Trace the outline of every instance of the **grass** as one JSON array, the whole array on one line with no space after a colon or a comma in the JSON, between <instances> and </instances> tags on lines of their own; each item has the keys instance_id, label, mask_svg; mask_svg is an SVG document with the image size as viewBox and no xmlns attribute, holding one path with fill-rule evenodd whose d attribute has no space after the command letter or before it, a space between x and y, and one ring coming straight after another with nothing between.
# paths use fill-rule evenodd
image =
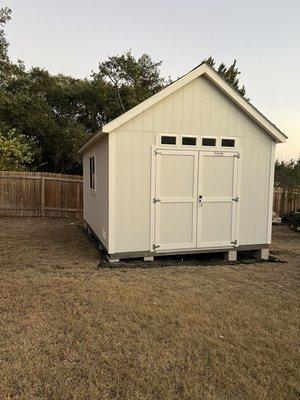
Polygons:
<instances>
[{"instance_id":1,"label":"grass","mask_svg":"<svg viewBox=\"0 0 300 400\"><path fill-rule=\"evenodd\" d=\"M280 264L269 263L227 266L223 264L203 267L181 266L158 268L124 268L108 269L98 268L98 252L74 224L64 220L18 219L0 219L0 398L29 400L90 399L154 400L193 399L225 400L246 399L298 399L300 394L299 377L299 285L300 235L283 227L276 227L273 249L276 256L288 262Z\"/></svg>"}]
</instances>

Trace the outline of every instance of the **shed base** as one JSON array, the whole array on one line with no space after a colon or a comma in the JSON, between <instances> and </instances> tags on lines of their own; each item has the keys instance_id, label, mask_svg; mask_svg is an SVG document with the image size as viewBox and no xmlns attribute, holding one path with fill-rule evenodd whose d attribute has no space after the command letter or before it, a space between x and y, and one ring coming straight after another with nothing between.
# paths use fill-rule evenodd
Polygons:
<instances>
[{"instance_id":1,"label":"shed base","mask_svg":"<svg viewBox=\"0 0 300 400\"><path fill-rule=\"evenodd\" d=\"M224 255L225 260L229 262L237 261L237 251L233 250L232 250L225 252Z\"/></svg>"},{"instance_id":2,"label":"shed base","mask_svg":"<svg viewBox=\"0 0 300 400\"><path fill-rule=\"evenodd\" d=\"M237 260L237 252L242 251L251 251L254 256L255 257L260 260L268 260L269 256L269 244L265 244L242 245L230 248L204 249L178 250L162 252L139 251L131 252L123 252L119 253L109 254L106 248L97 236L93 231L86 221L84 221L84 225L87 232L95 238L98 244L100 250L104 251L106 254L109 262L115 263L125 259L134 258L142 258L146 261L153 261L155 257L159 257L177 255L205 254L214 253L224 253L224 257L227 261L232 262Z\"/></svg>"},{"instance_id":3,"label":"shed base","mask_svg":"<svg viewBox=\"0 0 300 400\"><path fill-rule=\"evenodd\" d=\"M107 257L109 262L112 263L117 263L121 260L117 258L112 258L108 256L109 257Z\"/></svg>"},{"instance_id":4,"label":"shed base","mask_svg":"<svg viewBox=\"0 0 300 400\"><path fill-rule=\"evenodd\" d=\"M269 250L268 248L264 248L262 249L258 249L253 251L252 253L256 259L257 258L259 260L268 260L269 258Z\"/></svg>"},{"instance_id":5,"label":"shed base","mask_svg":"<svg viewBox=\"0 0 300 400\"><path fill-rule=\"evenodd\" d=\"M156 257L162 257L176 255L206 254L213 253L224 253L224 258L228 261L237 261L237 252L242 251L251 251L258 258L264 260L268 259L269 251L269 244L256 244L254 245L243 245L231 248L207 249L181 250L183 251L177 250L165 252L146 252L148 251L140 252L127 252L121 253L109 254L109 259L115 259L142 258L146 261L152 261Z\"/></svg>"}]
</instances>

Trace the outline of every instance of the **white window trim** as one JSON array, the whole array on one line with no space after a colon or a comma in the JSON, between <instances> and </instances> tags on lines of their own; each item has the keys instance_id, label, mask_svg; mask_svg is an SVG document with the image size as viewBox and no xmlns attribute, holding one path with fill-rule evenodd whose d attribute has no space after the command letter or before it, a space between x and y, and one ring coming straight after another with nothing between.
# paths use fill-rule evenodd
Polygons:
<instances>
[{"instance_id":1,"label":"white window trim","mask_svg":"<svg viewBox=\"0 0 300 400\"><path fill-rule=\"evenodd\" d=\"M198 146L198 140L199 136L195 135L194 135L182 134L184 135L180 135L180 144L179 142L180 147L189 148L194 149L192 148L197 148ZM184 138L195 138L196 140L196 144L194 145L186 145L182 144L182 139Z\"/></svg>"},{"instance_id":2,"label":"white window trim","mask_svg":"<svg viewBox=\"0 0 300 400\"><path fill-rule=\"evenodd\" d=\"M161 133L157 135L157 142L156 144L160 146L171 146L173 148L178 147L179 136L177 134ZM162 144L161 141L163 136L174 137L176 137L176 144L172 145L173 144Z\"/></svg>"},{"instance_id":3,"label":"white window trim","mask_svg":"<svg viewBox=\"0 0 300 400\"><path fill-rule=\"evenodd\" d=\"M89 183L89 190L91 194L96 195L97 193L97 175L96 170L97 172L96 163L96 154L94 153L89 155L89 177L88 175ZM94 183L95 187L94 189L90 187L91 171L90 166L90 162L91 158L94 158Z\"/></svg>"},{"instance_id":4,"label":"white window trim","mask_svg":"<svg viewBox=\"0 0 300 400\"><path fill-rule=\"evenodd\" d=\"M167 148L172 149L176 148L178 149L182 148L186 149L211 150L215 149L222 151L228 151L237 150L239 147L239 141L237 137L222 136L200 135L179 134L165 133L157 133L155 141L156 141L156 146L163 148ZM176 137L176 145L164 144L161 143L161 136L167 136ZM184 137L196 138L196 145L182 145L182 139ZM216 146L202 146L202 139L207 139L216 139ZM235 141L235 146L233 147L222 146L222 139L229 139Z\"/></svg>"},{"instance_id":5,"label":"white window trim","mask_svg":"<svg viewBox=\"0 0 300 400\"><path fill-rule=\"evenodd\" d=\"M204 136L200 136L200 147L204 149L212 149L219 148L219 142L220 144L219 139L221 139L217 136L216 136L202 135ZM204 139L214 139L216 140L216 144L213 146L207 146L202 144L202 140Z\"/></svg>"},{"instance_id":6,"label":"white window trim","mask_svg":"<svg viewBox=\"0 0 300 400\"><path fill-rule=\"evenodd\" d=\"M225 149L236 149L238 147L237 144L237 139L238 138L234 137L221 136L220 139L220 148ZM222 141L223 139L234 140L234 145L233 147L227 146L222 146Z\"/></svg>"}]
</instances>

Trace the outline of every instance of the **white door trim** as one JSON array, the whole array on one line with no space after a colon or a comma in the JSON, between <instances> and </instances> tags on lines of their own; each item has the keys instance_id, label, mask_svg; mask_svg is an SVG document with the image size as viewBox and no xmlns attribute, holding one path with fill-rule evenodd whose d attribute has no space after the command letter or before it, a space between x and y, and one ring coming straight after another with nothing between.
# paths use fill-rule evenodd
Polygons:
<instances>
[{"instance_id":1,"label":"white door trim","mask_svg":"<svg viewBox=\"0 0 300 400\"><path fill-rule=\"evenodd\" d=\"M151 185L151 217L150 250L154 250L157 252L161 252L182 249L196 249L197 227L197 193L198 171L198 150L194 149L181 149L175 148L169 149L153 146L152 149L152 162ZM194 191L193 196L187 197L163 197L156 191L159 186L161 173L160 172L161 165L160 164L160 155L171 155L174 154L179 156L190 155L194 157L194 168L193 185ZM159 239L160 205L166 203L193 203L193 216L192 221L194 222L192 236L192 242L188 243L172 244L172 245L161 243ZM159 197L160 202L154 202L155 196ZM157 249L153 249L153 245L159 245Z\"/></svg>"},{"instance_id":2,"label":"white door trim","mask_svg":"<svg viewBox=\"0 0 300 400\"><path fill-rule=\"evenodd\" d=\"M198 201L198 197L201 192L201 188L199 185L199 173L202 169L202 155L210 153L215 153L217 158L223 152L223 157L234 156L234 171L235 177L234 181L235 185L234 192L236 197L240 199L241 179L241 149L227 150L221 151L218 149L205 149L201 150L197 149L193 150L189 149L182 149L171 147L168 148L155 145L151 145L151 184L150 215L150 241L149 245L150 251L161 252L172 252L173 249L176 250L191 248L192 249L209 249L213 248L217 249L222 248L229 248L234 245L227 242L204 242L199 245L199 229L198 225L201 218L199 210L201 206ZM159 153L171 153L169 152L184 153L198 153L198 169L194 175L196 192L196 213L195 217L197 222L194 226L194 230L196 230L196 242L195 247L186 247L188 244L183 248L182 245L172 245L172 248L168 249L164 248L153 249L153 245L155 244L155 230L156 208L153 198L155 198L156 192L156 158ZM237 242L236 247L239 243L239 230L240 208L240 200L239 202L232 202L234 208L233 213L232 236ZM216 198L208 197L207 200L218 202L230 201L229 197L221 197ZM178 201L187 201L187 198L178 197ZM169 198L164 198L165 203L169 201Z\"/></svg>"},{"instance_id":3,"label":"white door trim","mask_svg":"<svg viewBox=\"0 0 300 400\"><path fill-rule=\"evenodd\" d=\"M207 196L202 198L202 201L198 203L197 230L197 248L201 249L208 248L232 247L235 244L232 242L236 241L235 246L238 246L238 229L237 229L239 205L240 201L239 196L240 195L239 191L240 167L239 165L240 151L237 150L227 151L226 152L213 150L207 151L209 150L201 151L200 149L199 154L198 181L198 195L202 197L203 190L203 182L202 178L203 168L203 156L223 157L233 157L233 187L232 196L214 197ZM205 242L201 241L203 224L202 223L202 205L206 203L228 203L232 205L232 214L231 237L231 241L225 241ZM237 201L233 200L237 198Z\"/></svg>"}]
</instances>

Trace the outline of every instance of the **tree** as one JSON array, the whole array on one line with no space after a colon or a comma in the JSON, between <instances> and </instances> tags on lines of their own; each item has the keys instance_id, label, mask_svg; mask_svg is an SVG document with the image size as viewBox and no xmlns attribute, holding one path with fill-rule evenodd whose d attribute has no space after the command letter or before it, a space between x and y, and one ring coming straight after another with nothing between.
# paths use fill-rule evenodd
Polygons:
<instances>
[{"instance_id":1,"label":"tree","mask_svg":"<svg viewBox=\"0 0 300 400\"><path fill-rule=\"evenodd\" d=\"M246 91L244 85L241 88L239 82L239 78L238 78L241 73L237 67L236 64L237 64L237 60L235 58L232 64L228 67L222 62L217 69L216 67L215 69L215 62L214 58L211 56L204 60L205 64L206 63L216 70L217 73L234 89L244 97L248 100L246 96Z\"/></svg>"},{"instance_id":2,"label":"tree","mask_svg":"<svg viewBox=\"0 0 300 400\"><path fill-rule=\"evenodd\" d=\"M35 67L28 71L23 62L12 63L7 54L8 44L5 37L4 27L6 22L10 19L11 10L1 8L0 13L0 38L1 42L0 77L0 129L6 132L14 130L24 137L34 141L40 149L39 157L35 157L31 164L31 168L51 172L82 173L81 158L78 154L78 150L87 139L90 133L94 132L104 124L158 91L164 84L159 72L160 63L154 63L146 53L137 59L127 52L119 56L111 57L106 61L99 64L99 73L93 73L91 79L76 79L72 77L63 75L52 75L44 69Z\"/></svg>"},{"instance_id":3,"label":"tree","mask_svg":"<svg viewBox=\"0 0 300 400\"><path fill-rule=\"evenodd\" d=\"M0 8L0 67L4 62L8 62L8 57L7 53L8 43L5 36L4 27L7 22L11 19L11 11L9 8L5 7L4 8Z\"/></svg>"},{"instance_id":4,"label":"tree","mask_svg":"<svg viewBox=\"0 0 300 400\"><path fill-rule=\"evenodd\" d=\"M112 88L111 93L118 106L114 111L115 117L138 104L162 89L167 82L161 77L159 68L162 62L154 62L149 55L144 54L137 59L132 55L131 50L120 55L109 57L107 61L99 63L99 71L92 74L94 82L102 80L111 84Z\"/></svg>"},{"instance_id":5,"label":"tree","mask_svg":"<svg viewBox=\"0 0 300 400\"><path fill-rule=\"evenodd\" d=\"M275 174L274 183L275 187L279 187L287 191L294 188L300 188L300 157L297 161L291 160L287 162L283 161L280 162L276 159L275 166Z\"/></svg>"},{"instance_id":6,"label":"tree","mask_svg":"<svg viewBox=\"0 0 300 400\"><path fill-rule=\"evenodd\" d=\"M39 154L39 150L34 140L26 138L24 135L22 135L13 129L6 134L0 131L0 170L25 170L29 168L33 163L35 159Z\"/></svg>"}]
</instances>

